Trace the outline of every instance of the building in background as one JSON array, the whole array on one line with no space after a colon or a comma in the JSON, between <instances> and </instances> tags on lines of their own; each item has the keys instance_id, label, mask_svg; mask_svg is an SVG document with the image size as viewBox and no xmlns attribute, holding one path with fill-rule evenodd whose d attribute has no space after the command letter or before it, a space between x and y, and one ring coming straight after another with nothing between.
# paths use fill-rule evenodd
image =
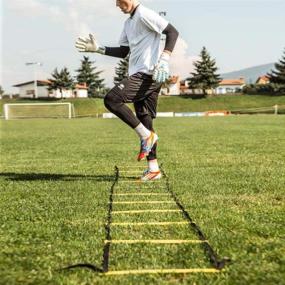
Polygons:
<instances>
[{"instance_id":1,"label":"building in background","mask_svg":"<svg viewBox=\"0 0 285 285\"><path fill-rule=\"evenodd\" d=\"M76 84L75 89L73 90L63 90L61 95L60 89L56 90L50 91L48 89L49 80L37 80L37 98L39 99L50 98L87 98L88 96L87 88L86 84L80 85L82 84ZM19 89L19 98L33 99L37 99L35 97L35 90L34 81L28 81L30 82L26 82L15 85L12 87L18 87Z\"/></svg>"},{"instance_id":2,"label":"building in background","mask_svg":"<svg viewBox=\"0 0 285 285\"><path fill-rule=\"evenodd\" d=\"M165 87L161 89L161 94L164 95L175 96L180 95L181 91L180 90L180 83L179 76L171 76L168 81L168 82Z\"/></svg>"},{"instance_id":3,"label":"building in background","mask_svg":"<svg viewBox=\"0 0 285 285\"><path fill-rule=\"evenodd\" d=\"M246 84L246 82L244 78L240 78L238 79L224 79L220 82L218 87L216 88L215 93L218 94L238 93L239 93L243 90L242 89Z\"/></svg>"},{"instance_id":4,"label":"building in background","mask_svg":"<svg viewBox=\"0 0 285 285\"><path fill-rule=\"evenodd\" d=\"M258 77L258 79L256 80L256 84L262 85L269 84L270 82L270 78L266 75L265 75Z\"/></svg>"}]
</instances>

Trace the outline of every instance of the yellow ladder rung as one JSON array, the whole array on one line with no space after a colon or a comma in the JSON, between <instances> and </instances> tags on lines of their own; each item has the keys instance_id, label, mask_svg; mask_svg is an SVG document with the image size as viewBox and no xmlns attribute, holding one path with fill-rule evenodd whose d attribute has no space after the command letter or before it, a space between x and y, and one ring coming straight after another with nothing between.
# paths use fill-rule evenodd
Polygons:
<instances>
[{"instance_id":1,"label":"yellow ladder rung","mask_svg":"<svg viewBox=\"0 0 285 285\"><path fill-rule=\"evenodd\" d=\"M130 169L128 168L142 169L140 168L144 169L147 167L144 166L124 166L120 168L119 166L119 172L120 170L121 169Z\"/></svg>"},{"instance_id":2,"label":"yellow ladder rung","mask_svg":"<svg viewBox=\"0 0 285 285\"><path fill-rule=\"evenodd\" d=\"M173 204L176 202L172 201L117 201L113 202L110 203L114 204Z\"/></svg>"},{"instance_id":3,"label":"yellow ladder rung","mask_svg":"<svg viewBox=\"0 0 285 285\"><path fill-rule=\"evenodd\" d=\"M137 184L142 183L146 183L151 184L149 183L155 184L155 183L157 184L161 182L162 181L150 181L144 182L138 179L136 180L122 180L118 181L119 185L121 183L135 183Z\"/></svg>"},{"instance_id":4,"label":"yellow ladder rung","mask_svg":"<svg viewBox=\"0 0 285 285\"><path fill-rule=\"evenodd\" d=\"M168 193L136 193L132 192L134 193L120 193L116 194L118 193L113 194L113 196L149 196L147 195L152 196L170 196L170 194Z\"/></svg>"},{"instance_id":5,"label":"yellow ladder rung","mask_svg":"<svg viewBox=\"0 0 285 285\"><path fill-rule=\"evenodd\" d=\"M168 209L170 210L165 209L167 210L137 210L121 211L112 211L112 214L127 214L144 213L159 213L176 212L181 212L181 210L174 210Z\"/></svg>"},{"instance_id":6,"label":"yellow ladder rung","mask_svg":"<svg viewBox=\"0 0 285 285\"><path fill-rule=\"evenodd\" d=\"M141 181L137 179L138 180L122 180L118 181L118 184L123 183L138 183L136 184L141 183L143 182Z\"/></svg>"},{"instance_id":7,"label":"yellow ladder rung","mask_svg":"<svg viewBox=\"0 0 285 285\"><path fill-rule=\"evenodd\" d=\"M153 225L163 226L168 225L178 225L189 224L189 222L184 222L184 221L182 222L137 222L139 223L133 222L134 223L128 222L130 223L126 222L121 223L115 222L116 223L111 223L112 226L136 226Z\"/></svg>"},{"instance_id":8,"label":"yellow ladder rung","mask_svg":"<svg viewBox=\"0 0 285 285\"><path fill-rule=\"evenodd\" d=\"M139 170L125 170L123 171L119 171L119 173L141 173L141 171Z\"/></svg>"},{"instance_id":9,"label":"yellow ladder rung","mask_svg":"<svg viewBox=\"0 0 285 285\"><path fill-rule=\"evenodd\" d=\"M129 188L134 189L166 189L166 187L162 185L153 185L145 183L145 184L130 185ZM116 187L116 189L125 189L125 186L117 184Z\"/></svg>"},{"instance_id":10,"label":"yellow ladder rung","mask_svg":"<svg viewBox=\"0 0 285 285\"><path fill-rule=\"evenodd\" d=\"M125 275L144 274L177 274L196 273L218 273L222 271L212 268L191 268L189 269L145 269L131 270L113 271L109 271L103 274L108 275Z\"/></svg>"},{"instance_id":11,"label":"yellow ladder rung","mask_svg":"<svg viewBox=\"0 0 285 285\"><path fill-rule=\"evenodd\" d=\"M105 240L104 244L134 244L141 243L158 244L197 244L206 243L209 241L203 240Z\"/></svg>"}]
</instances>

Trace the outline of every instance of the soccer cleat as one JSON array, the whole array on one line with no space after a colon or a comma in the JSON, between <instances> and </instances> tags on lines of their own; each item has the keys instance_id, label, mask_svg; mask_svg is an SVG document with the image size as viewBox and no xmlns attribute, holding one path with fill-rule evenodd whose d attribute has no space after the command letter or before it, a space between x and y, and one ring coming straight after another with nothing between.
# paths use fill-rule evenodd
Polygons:
<instances>
[{"instance_id":1,"label":"soccer cleat","mask_svg":"<svg viewBox=\"0 0 285 285\"><path fill-rule=\"evenodd\" d=\"M158 138L157 134L153 132L151 132L150 136L146 139L145 140L141 140L141 147L140 152L137 159L139 161L143 160L148 156L156 142L157 142Z\"/></svg>"},{"instance_id":2,"label":"soccer cleat","mask_svg":"<svg viewBox=\"0 0 285 285\"><path fill-rule=\"evenodd\" d=\"M144 172L141 178L139 179L143 182L151 181L161 179L162 176L160 171L159 170L154 172L147 170L149 171L144 171Z\"/></svg>"}]
</instances>

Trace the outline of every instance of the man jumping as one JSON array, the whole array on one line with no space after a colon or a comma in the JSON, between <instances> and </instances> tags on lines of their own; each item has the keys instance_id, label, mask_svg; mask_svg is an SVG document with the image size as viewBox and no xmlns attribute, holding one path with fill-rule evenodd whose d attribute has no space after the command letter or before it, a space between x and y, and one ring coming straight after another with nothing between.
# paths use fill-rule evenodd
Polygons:
<instances>
[{"instance_id":1,"label":"man jumping","mask_svg":"<svg viewBox=\"0 0 285 285\"><path fill-rule=\"evenodd\" d=\"M120 8L123 13L131 15L126 21L119 42L120 47L107 47L99 45L91 33L88 38L84 38L80 37L76 42L76 48L81 52L93 52L105 55L121 58L125 58L130 52L129 65L129 77L123 80L107 93L104 99L105 107L136 131L140 139L141 145L137 160L140 161L147 158L148 164L148 168L142 175L141 180L144 181L156 180L161 178L161 174L157 160L156 148L158 137L153 128L153 120L156 116L156 112L158 96L162 85L169 77L169 62L170 56L175 46L178 36L177 30L168 22L153 11L145 7L136 0L116 0L116 6ZM161 54L159 47L162 33L166 35L165 47ZM126 103L134 103L136 117L133 113Z\"/></svg>"}]
</instances>

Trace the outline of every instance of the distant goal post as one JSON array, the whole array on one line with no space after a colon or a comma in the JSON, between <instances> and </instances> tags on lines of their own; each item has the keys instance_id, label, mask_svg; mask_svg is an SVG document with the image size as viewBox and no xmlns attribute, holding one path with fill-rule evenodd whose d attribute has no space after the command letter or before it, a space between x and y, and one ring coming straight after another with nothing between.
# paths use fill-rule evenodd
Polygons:
<instances>
[{"instance_id":1,"label":"distant goal post","mask_svg":"<svg viewBox=\"0 0 285 285\"><path fill-rule=\"evenodd\" d=\"M5 120L18 119L24 119L45 118L66 118L70 119L75 117L75 112L73 103L9 103L3 105L4 111L4 116Z\"/></svg>"}]
</instances>

